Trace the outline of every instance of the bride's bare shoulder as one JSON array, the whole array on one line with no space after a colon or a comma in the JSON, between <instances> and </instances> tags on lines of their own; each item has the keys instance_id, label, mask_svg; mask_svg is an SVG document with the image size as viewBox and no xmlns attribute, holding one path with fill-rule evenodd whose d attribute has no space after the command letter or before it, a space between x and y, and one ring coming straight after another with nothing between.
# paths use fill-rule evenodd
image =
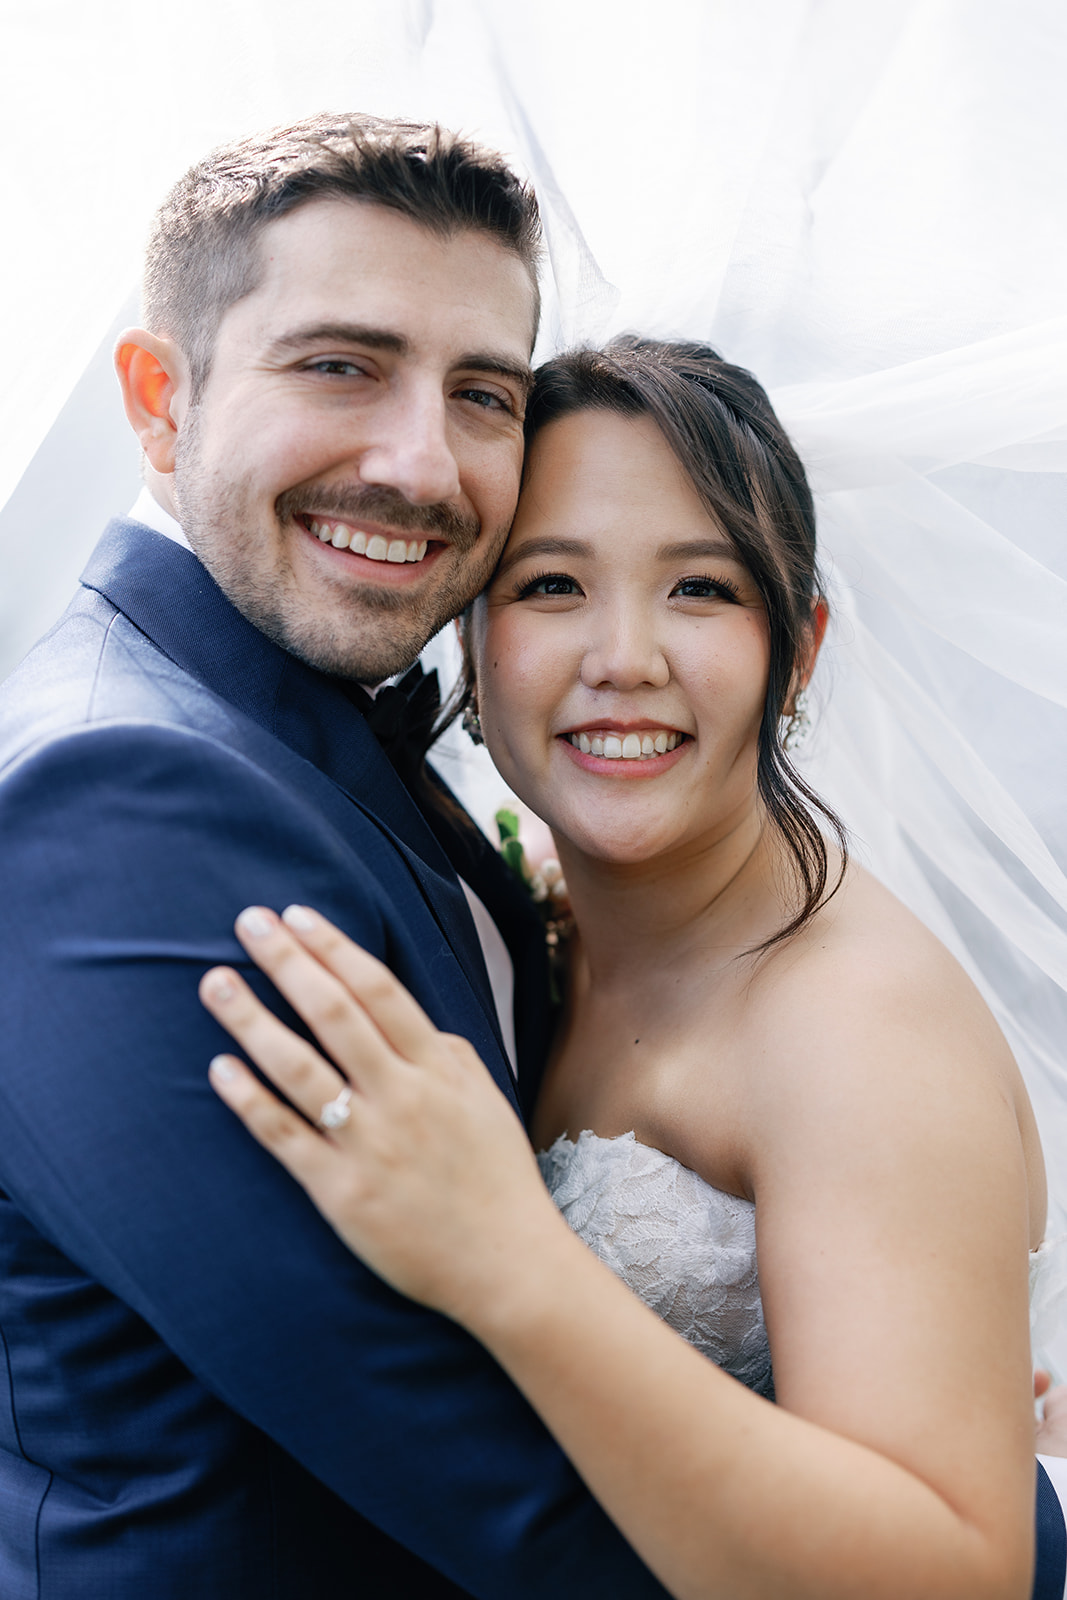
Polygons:
<instances>
[{"instance_id":1,"label":"bride's bare shoulder","mask_svg":"<svg viewBox=\"0 0 1067 1600\"><path fill-rule=\"evenodd\" d=\"M772 958L756 979L771 989L781 986L827 997L836 993L843 977L876 991L902 983L909 985L947 984L977 993L958 961L924 923L866 869L850 861L840 887L815 914L800 934L772 949Z\"/></svg>"},{"instance_id":2,"label":"bride's bare shoulder","mask_svg":"<svg viewBox=\"0 0 1067 1600\"><path fill-rule=\"evenodd\" d=\"M797 937L773 951L753 979L753 1025L764 1033L765 1045L791 1040L792 1054L844 1065L855 1060L891 1056L898 1062L966 1061L971 1073L992 1072L1014 1080L1016 1071L1007 1042L973 981L947 947L886 888L862 868L851 864L839 890ZM778 1054L769 1047L767 1060Z\"/></svg>"},{"instance_id":3,"label":"bride's bare shoulder","mask_svg":"<svg viewBox=\"0 0 1067 1600\"><path fill-rule=\"evenodd\" d=\"M991 1161L1013 1148L1022 1154L1028 1185L1032 1245L1040 1239L1044 1227L1045 1179L1033 1110L1006 1038L974 983L947 947L892 894L861 868L851 867L842 888L797 938L779 946L753 978L747 1009L745 1105L753 1182L782 1169L789 1152L800 1152L812 1168L837 1161L843 1151L897 1150L902 1160L949 1172L983 1148Z\"/></svg>"}]
</instances>

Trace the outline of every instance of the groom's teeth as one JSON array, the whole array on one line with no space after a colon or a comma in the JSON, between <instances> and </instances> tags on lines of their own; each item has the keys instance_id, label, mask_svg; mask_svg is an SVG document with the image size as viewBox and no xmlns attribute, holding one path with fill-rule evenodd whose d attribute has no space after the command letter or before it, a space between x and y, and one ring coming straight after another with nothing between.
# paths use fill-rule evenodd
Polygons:
<instances>
[{"instance_id":1,"label":"groom's teeth","mask_svg":"<svg viewBox=\"0 0 1067 1600\"><path fill-rule=\"evenodd\" d=\"M308 518L307 528L321 543L328 543L338 549L346 549L375 561L385 561L397 564L422 562L428 547L428 540L405 540L398 538L387 540L381 535L367 536L362 530L350 528L347 524Z\"/></svg>"},{"instance_id":2,"label":"groom's teeth","mask_svg":"<svg viewBox=\"0 0 1067 1600\"><path fill-rule=\"evenodd\" d=\"M621 759L625 760L646 759L672 751L681 743L684 736L680 733L661 730L654 735L650 732L644 734L630 733L624 736L575 733L568 735L570 743L581 752L610 759Z\"/></svg>"}]
</instances>

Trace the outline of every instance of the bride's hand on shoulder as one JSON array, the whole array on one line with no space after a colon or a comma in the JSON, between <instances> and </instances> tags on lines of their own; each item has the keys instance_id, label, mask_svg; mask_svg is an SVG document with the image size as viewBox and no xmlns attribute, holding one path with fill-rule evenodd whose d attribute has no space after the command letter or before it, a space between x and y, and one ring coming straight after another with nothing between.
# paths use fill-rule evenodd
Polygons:
<instances>
[{"instance_id":1,"label":"bride's hand on shoulder","mask_svg":"<svg viewBox=\"0 0 1067 1600\"><path fill-rule=\"evenodd\" d=\"M550 1199L521 1124L467 1040L440 1032L389 970L313 910L291 906L282 917L262 908L249 908L237 920L236 931L244 949L311 1029L324 1054L281 1023L231 968L212 968L200 983L200 1000L289 1103L274 1095L238 1058L225 1054L210 1064L212 1086L256 1138L296 1179L346 1244L398 1290L464 1322L475 1322L486 1297L500 1292L510 1263L565 1224Z\"/></svg>"}]
</instances>

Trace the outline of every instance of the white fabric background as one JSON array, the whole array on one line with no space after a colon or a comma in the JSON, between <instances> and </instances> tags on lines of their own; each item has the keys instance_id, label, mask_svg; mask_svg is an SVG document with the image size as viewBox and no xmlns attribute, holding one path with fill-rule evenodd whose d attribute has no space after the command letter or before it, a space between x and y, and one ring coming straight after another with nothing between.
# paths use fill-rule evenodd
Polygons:
<instances>
[{"instance_id":1,"label":"white fabric background","mask_svg":"<svg viewBox=\"0 0 1067 1600\"><path fill-rule=\"evenodd\" d=\"M508 150L533 176L546 211L549 269L542 350L624 329L708 338L767 383L813 474L836 620L816 681L817 730L806 760L814 779L851 825L859 854L946 939L981 985L1017 1051L1037 1109L1049 1158L1054 1229L1067 1228L1067 564L1067 204L1067 16L1059 0L745 0L663 0L655 7L612 0L545 0L523 8L476 0L311 0L299 9L273 0L186 0L178 14L132 1L6 0L0 56L6 234L0 300L5 373L0 409L0 671L12 665L61 608L104 519L134 499L138 459L115 400L107 353L117 327L134 316L139 249L152 207L169 181L209 146L238 133L325 107L436 117ZM456 740L447 770L485 820L500 786ZM1049 1346L1067 1369L1063 1327Z\"/></svg>"}]
</instances>

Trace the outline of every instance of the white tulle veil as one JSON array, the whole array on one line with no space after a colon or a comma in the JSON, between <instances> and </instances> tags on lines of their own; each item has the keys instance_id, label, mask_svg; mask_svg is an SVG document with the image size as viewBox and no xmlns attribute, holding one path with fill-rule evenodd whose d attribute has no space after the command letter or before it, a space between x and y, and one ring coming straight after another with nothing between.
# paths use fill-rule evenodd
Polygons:
<instances>
[{"instance_id":1,"label":"white tulle veil","mask_svg":"<svg viewBox=\"0 0 1067 1600\"><path fill-rule=\"evenodd\" d=\"M1067 1228L1067 222L1063 178L1067 146L1067 15L1057 0L879 0L666 1L654 7L603 0L547 0L523 9L472 0L389 0L362 5L186 0L181 30L131 4L26 8L7 24L8 251L4 333L8 380L0 397L0 616L6 666L58 612L103 519L133 501L137 465L107 379L107 337L134 291L138 247L153 200L187 162L224 137L325 107L435 117L506 149L533 177L547 218L546 320L539 353L624 330L706 339L762 378L812 474L834 620L814 682L815 728L803 765L851 829L856 852L951 946L983 990L1016 1051L1037 1110L1049 1163L1053 1230ZM447 771L484 820L499 797L496 779L454 740ZM1048 1347L1067 1369L1067 1339L1060 1330Z\"/></svg>"}]
</instances>

